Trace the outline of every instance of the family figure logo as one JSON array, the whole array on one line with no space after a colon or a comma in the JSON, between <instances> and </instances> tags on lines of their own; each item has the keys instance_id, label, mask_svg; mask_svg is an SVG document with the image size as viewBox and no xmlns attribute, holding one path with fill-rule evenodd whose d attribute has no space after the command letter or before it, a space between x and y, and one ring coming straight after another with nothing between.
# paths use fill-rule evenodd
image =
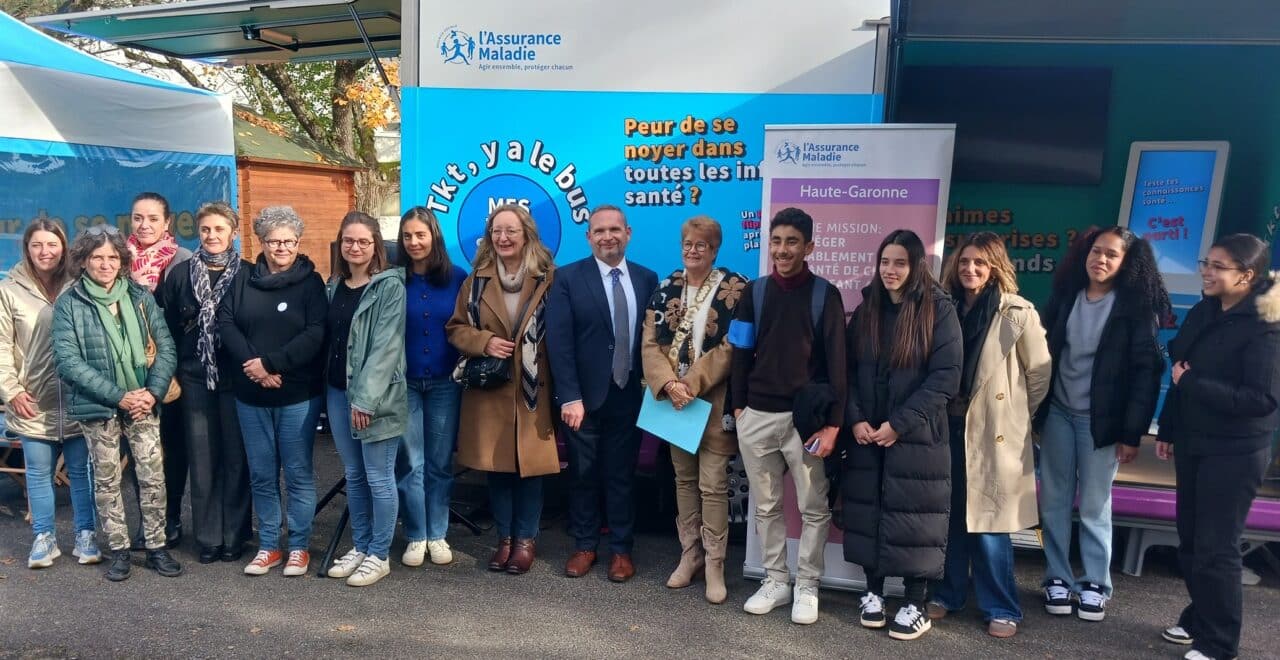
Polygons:
<instances>
[{"instance_id":1,"label":"family figure logo","mask_svg":"<svg viewBox=\"0 0 1280 660\"><path fill-rule=\"evenodd\" d=\"M801 148L788 140L784 140L779 146L776 152L779 163L788 163L797 164L801 155Z\"/></svg>"},{"instance_id":2,"label":"family figure logo","mask_svg":"<svg viewBox=\"0 0 1280 660\"><path fill-rule=\"evenodd\" d=\"M441 32L437 40L437 44L440 54L444 63L470 65L476 54L476 40L469 34L459 29L455 24L447 28Z\"/></svg>"}]
</instances>

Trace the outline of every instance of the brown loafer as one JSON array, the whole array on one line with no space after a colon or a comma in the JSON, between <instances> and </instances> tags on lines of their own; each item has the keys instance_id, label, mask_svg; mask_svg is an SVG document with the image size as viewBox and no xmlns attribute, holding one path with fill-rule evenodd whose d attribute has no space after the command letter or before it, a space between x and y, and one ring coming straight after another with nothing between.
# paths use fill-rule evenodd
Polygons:
<instances>
[{"instance_id":1,"label":"brown loafer","mask_svg":"<svg viewBox=\"0 0 1280 660\"><path fill-rule=\"evenodd\" d=\"M488 570L496 572L501 572L505 570L511 556L512 550L512 540L509 536L501 539L497 548L488 563Z\"/></svg>"},{"instance_id":2,"label":"brown loafer","mask_svg":"<svg viewBox=\"0 0 1280 660\"><path fill-rule=\"evenodd\" d=\"M513 545L509 561L506 566L506 573L514 575L520 575L528 572L535 558L535 539L518 539Z\"/></svg>"},{"instance_id":3,"label":"brown loafer","mask_svg":"<svg viewBox=\"0 0 1280 660\"><path fill-rule=\"evenodd\" d=\"M635 573L635 569L632 560L628 554L614 554L609 568L608 577L610 581L621 583L627 581L633 577Z\"/></svg>"},{"instance_id":4,"label":"brown loafer","mask_svg":"<svg viewBox=\"0 0 1280 660\"><path fill-rule=\"evenodd\" d=\"M592 551L584 551L580 550L573 553L568 560L565 567L565 572L566 576L575 578L583 576L590 572L591 568L596 560L596 552Z\"/></svg>"}]
</instances>

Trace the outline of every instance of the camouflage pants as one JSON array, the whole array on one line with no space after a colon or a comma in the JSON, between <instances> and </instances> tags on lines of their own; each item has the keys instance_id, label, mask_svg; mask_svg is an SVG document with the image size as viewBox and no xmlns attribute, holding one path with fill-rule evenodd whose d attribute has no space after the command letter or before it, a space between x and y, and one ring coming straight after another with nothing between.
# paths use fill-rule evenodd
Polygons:
<instances>
[{"instance_id":1,"label":"camouflage pants","mask_svg":"<svg viewBox=\"0 0 1280 660\"><path fill-rule=\"evenodd\" d=\"M101 530L106 534L109 548L114 551L128 549L130 545L121 489L121 444L124 439L128 440L139 485L139 504L146 547L151 550L165 547L166 492L158 415L154 413L138 421L123 419L118 415L110 419L82 422L81 427L88 444L93 467L94 495Z\"/></svg>"}]
</instances>

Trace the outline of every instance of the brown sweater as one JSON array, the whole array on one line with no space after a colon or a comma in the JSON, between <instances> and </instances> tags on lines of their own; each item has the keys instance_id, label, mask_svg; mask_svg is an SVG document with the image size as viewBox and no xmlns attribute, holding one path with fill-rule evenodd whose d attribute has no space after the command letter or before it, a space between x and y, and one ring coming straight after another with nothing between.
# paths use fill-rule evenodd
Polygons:
<instances>
[{"instance_id":1,"label":"brown sweater","mask_svg":"<svg viewBox=\"0 0 1280 660\"><path fill-rule=\"evenodd\" d=\"M820 375L817 362L810 359L815 347L811 313L811 299L815 278L790 291L784 291L772 278L763 277L752 282L743 293L736 310L737 321L754 323L753 287L766 285L765 308L756 332L755 349L734 348L731 375L733 409L747 407L763 412L792 412L794 397L803 386L817 379ZM847 386L844 312L840 292L833 286L828 288L821 326L825 381L831 384L837 400L827 419L828 425L840 427L843 423Z\"/></svg>"}]
</instances>

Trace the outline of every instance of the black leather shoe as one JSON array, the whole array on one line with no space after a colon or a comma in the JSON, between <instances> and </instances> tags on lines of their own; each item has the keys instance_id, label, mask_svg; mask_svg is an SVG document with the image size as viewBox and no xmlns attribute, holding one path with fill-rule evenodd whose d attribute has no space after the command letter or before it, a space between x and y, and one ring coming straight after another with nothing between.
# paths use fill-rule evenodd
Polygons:
<instances>
[{"instance_id":1,"label":"black leather shoe","mask_svg":"<svg viewBox=\"0 0 1280 660\"><path fill-rule=\"evenodd\" d=\"M166 547L169 549L173 549L179 546L183 537L182 527L180 523L172 526L166 526L165 532L166 536Z\"/></svg>"},{"instance_id":2,"label":"black leather shoe","mask_svg":"<svg viewBox=\"0 0 1280 660\"><path fill-rule=\"evenodd\" d=\"M237 544L237 545L224 548L221 553L220 558L222 562L237 562L241 560L245 552L244 548L244 544Z\"/></svg>"},{"instance_id":3,"label":"black leather shoe","mask_svg":"<svg viewBox=\"0 0 1280 660\"><path fill-rule=\"evenodd\" d=\"M146 566L154 570L163 577L175 577L182 574L182 567L177 561L173 559L165 549L152 550L147 552Z\"/></svg>"},{"instance_id":4,"label":"black leather shoe","mask_svg":"<svg viewBox=\"0 0 1280 660\"><path fill-rule=\"evenodd\" d=\"M105 576L109 581L118 582L128 579L130 575L131 563L130 550L117 550L110 553L111 557L109 566Z\"/></svg>"},{"instance_id":5,"label":"black leather shoe","mask_svg":"<svg viewBox=\"0 0 1280 660\"><path fill-rule=\"evenodd\" d=\"M201 564L210 564L218 561L223 553L223 548L219 546L218 547L206 548L201 547L197 561Z\"/></svg>"}]
</instances>

